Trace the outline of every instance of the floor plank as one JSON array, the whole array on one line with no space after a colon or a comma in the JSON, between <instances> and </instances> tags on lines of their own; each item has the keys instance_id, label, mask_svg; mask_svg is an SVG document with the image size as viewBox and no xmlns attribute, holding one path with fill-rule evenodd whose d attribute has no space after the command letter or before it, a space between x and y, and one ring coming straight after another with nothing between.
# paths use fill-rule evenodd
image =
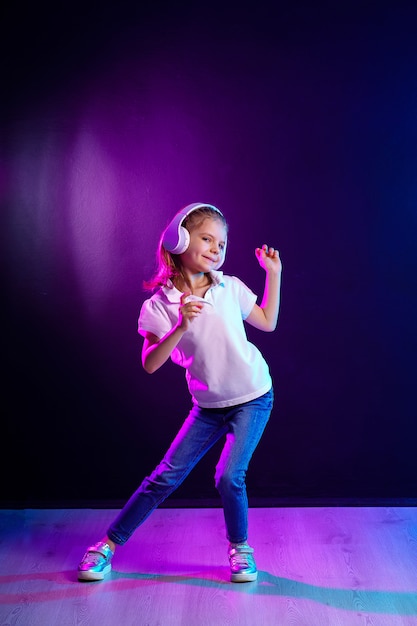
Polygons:
<instances>
[{"instance_id":1,"label":"floor plank","mask_svg":"<svg viewBox=\"0 0 417 626\"><path fill-rule=\"evenodd\" d=\"M328 626L417 626L417 507L263 507L249 509L250 542L254 547L259 573L258 581L244 584L230 584L222 509L215 508L159 509L136 532L126 546L118 549L113 561L113 571L105 581L97 583L79 583L76 577L76 566L88 544L99 539L116 512L112 509L46 509L0 510L0 626L255 626Z\"/></svg>"}]
</instances>

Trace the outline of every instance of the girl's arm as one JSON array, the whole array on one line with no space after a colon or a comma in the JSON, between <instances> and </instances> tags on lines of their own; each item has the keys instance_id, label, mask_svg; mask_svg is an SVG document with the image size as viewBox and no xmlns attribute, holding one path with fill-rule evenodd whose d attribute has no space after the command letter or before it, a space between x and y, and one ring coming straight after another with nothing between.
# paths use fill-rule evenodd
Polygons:
<instances>
[{"instance_id":1,"label":"girl's arm","mask_svg":"<svg viewBox=\"0 0 417 626\"><path fill-rule=\"evenodd\" d=\"M257 248L255 253L259 263L266 273L265 282L265 287L262 301L260 306L255 304L251 312L245 321L260 330L271 332L276 328L278 317L280 302L280 294L282 265L278 251L264 244L261 248Z\"/></svg>"},{"instance_id":2,"label":"girl's arm","mask_svg":"<svg viewBox=\"0 0 417 626\"><path fill-rule=\"evenodd\" d=\"M196 317L201 313L203 304L199 302L193 301L187 303L183 302L190 293L184 293L181 297L181 303L179 309L179 318L177 323L165 336L160 339L152 333L148 332L145 337L142 349L142 365L147 373L153 373L163 365L168 359L192 321Z\"/></svg>"}]
</instances>

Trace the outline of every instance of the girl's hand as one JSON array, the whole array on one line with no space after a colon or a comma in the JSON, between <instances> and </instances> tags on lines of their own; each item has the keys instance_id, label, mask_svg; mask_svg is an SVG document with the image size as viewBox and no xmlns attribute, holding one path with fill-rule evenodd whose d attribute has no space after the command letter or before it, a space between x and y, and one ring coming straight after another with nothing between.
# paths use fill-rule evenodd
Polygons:
<instances>
[{"instance_id":1,"label":"girl's hand","mask_svg":"<svg viewBox=\"0 0 417 626\"><path fill-rule=\"evenodd\" d=\"M197 302L193 300L189 302L186 302L187 297L191 295L191 292L187 292L182 294L181 299L181 304L179 308L179 316L178 327L183 330L187 330L190 324L201 312L204 305L202 302Z\"/></svg>"},{"instance_id":2,"label":"girl's hand","mask_svg":"<svg viewBox=\"0 0 417 626\"><path fill-rule=\"evenodd\" d=\"M272 247L268 247L265 243L262 247L255 250L255 254L260 265L263 269L267 272L279 273L282 269L282 264L280 259L278 250Z\"/></svg>"}]
</instances>

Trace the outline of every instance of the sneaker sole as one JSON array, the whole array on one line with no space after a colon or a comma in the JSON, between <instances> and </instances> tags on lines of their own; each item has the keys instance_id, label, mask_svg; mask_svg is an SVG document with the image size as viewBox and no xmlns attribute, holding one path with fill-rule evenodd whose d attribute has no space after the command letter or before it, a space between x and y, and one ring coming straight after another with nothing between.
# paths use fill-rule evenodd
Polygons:
<instances>
[{"instance_id":1,"label":"sneaker sole","mask_svg":"<svg viewBox=\"0 0 417 626\"><path fill-rule=\"evenodd\" d=\"M257 572L249 574L241 573L232 574L231 577L231 582L251 582L256 580L258 576L258 572Z\"/></svg>"},{"instance_id":2,"label":"sneaker sole","mask_svg":"<svg viewBox=\"0 0 417 626\"><path fill-rule=\"evenodd\" d=\"M102 572L96 572L87 570L78 572L78 580L93 581L98 581L103 580L106 575L110 573L111 569L111 564L108 564L103 570Z\"/></svg>"}]
</instances>

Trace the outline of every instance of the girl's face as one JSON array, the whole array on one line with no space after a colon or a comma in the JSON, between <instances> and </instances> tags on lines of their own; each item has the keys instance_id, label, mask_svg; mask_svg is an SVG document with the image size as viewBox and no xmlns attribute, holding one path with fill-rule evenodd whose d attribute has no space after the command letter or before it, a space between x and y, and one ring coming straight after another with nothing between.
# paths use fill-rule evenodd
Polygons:
<instances>
[{"instance_id":1,"label":"girl's face","mask_svg":"<svg viewBox=\"0 0 417 626\"><path fill-rule=\"evenodd\" d=\"M223 259L227 235L227 231L221 220L209 217L207 217L197 226L190 231L190 242L186 251L182 253L181 258L184 269L193 274L200 273L206 273L214 269L217 264Z\"/></svg>"}]
</instances>

